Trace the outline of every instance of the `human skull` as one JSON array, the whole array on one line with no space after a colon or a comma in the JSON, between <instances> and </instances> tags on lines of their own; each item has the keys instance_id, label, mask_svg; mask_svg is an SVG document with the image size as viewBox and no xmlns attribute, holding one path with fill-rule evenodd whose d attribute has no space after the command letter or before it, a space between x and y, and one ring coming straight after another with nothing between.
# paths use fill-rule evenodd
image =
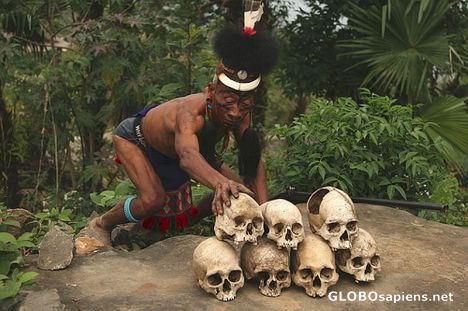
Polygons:
<instances>
[{"instance_id":1,"label":"human skull","mask_svg":"<svg viewBox=\"0 0 468 311\"><path fill-rule=\"evenodd\" d=\"M301 213L295 205L288 201L281 199L276 199L264 203L261 206L265 222L268 228L268 232L267 237L276 242L278 248L284 247L290 249L297 249L298 244L304 239L304 231Z\"/></svg>"},{"instance_id":2,"label":"human skull","mask_svg":"<svg viewBox=\"0 0 468 311\"><path fill-rule=\"evenodd\" d=\"M200 287L207 292L215 295L218 300L225 301L230 301L234 299L238 290L244 286L244 277L239 262L239 257L233 247L226 242L220 241L215 237L211 237L199 244L194 251L193 255L192 266L196 279Z\"/></svg>"},{"instance_id":3,"label":"human skull","mask_svg":"<svg viewBox=\"0 0 468 311\"><path fill-rule=\"evenodd\" d=\"M379 254L375 240L368 232L360 228L357 237L355 238L351 249L339 250L336 253L336 259L338 267L345 272L354 275L355 281L357 282L362 281L369 282L375 280L375 275L381 271L381 263Z\"/></svg>"},{"instance_id":4,"label":"human skull","mask_svg":"<svg viewBox=\"0 0 468 311\"><path fill-rule=\"evenodd\" d=\"M275 242L265 237L263 237L258 240L258 244L254 245L247 243L241 248L241 266L247 279L257 278L259 281L259 290L264 296L276 297L280 295L283 288L288 288L291 284L291 276L289 266L289 256L287 248L278 249Z\"/></svg>"},{"instance_id":5,"label":"human skull","mask_svg":"<svg viewBox=\"0 0 468 311\"><path fill-rule=\"evenodd\" d=\"M324 238L333 250L340 249L347 249L351 248L353 240L357 234L358 230L358 222L354 205L350 197L345 192L333 187L323 187L314 192L308 199L307 206L309 211L308 218L311 230Z\"/></svg>"},{"instance_id":6,"label":"human skull","mask_svg":"<svg viewBox=\"0 0 468 311\"><path fill-rule=\"evenodd\" d=\"M318 296L322 297L327 294L328 288L336 284L340 276L336 273L335 258L328 244L320 236L312 234L313 235L307 235L299 246L297 251L293 251L291 254L291 260L292 278L295 284L305 289L307 295L314 297Z\"/></svg>"},{"instance_id":7,"label":"human skull","mask_svg":"<svg viewBox=\"0 0 468 311\"><path fill-rule=\"evenodd\" d=\"M261 209L255 200L248 195L240 192L237 199L232 196L230 197L231 203L230 207L223 205L224 212L223 215L218 215L216 218L214 229L216 237L220 240L227 239L233 240L235 244L238 244L245 241L256 244L257 237L262 236L264 232L263 218Z\"/></svg>"}]
</instances>

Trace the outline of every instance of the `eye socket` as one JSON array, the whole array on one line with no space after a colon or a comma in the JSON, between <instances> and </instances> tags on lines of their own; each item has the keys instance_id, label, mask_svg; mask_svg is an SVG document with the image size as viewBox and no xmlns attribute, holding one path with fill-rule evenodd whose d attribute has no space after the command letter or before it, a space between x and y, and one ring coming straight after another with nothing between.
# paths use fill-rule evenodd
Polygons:
<instances>
[{"instance_id":1,"label":"eye socket","mask_svg":"<svg viewBox=\"0 0 468 311\"><path fill-rule=\"evenodd\" d=\"M297 235L297 234L301 233L302 228L303 228L301 224L297 223L295 223L292 225L292 229L293 233Z\"/></svg>"},{"instance_id":2,"label":"eye socket","mask_svg":"<svg viewBox=\"0 0 468 311\"><path fill-rule=\"evenodd\" d=\"M264 281L268 280L269 278L269 273L265 271L262 271L257 274L257 275L259 279L259 280Z\"/></svg>"},{"instance_id":3,"label":"eye socket","mask_svg":"<svg viewBox=\"0 0 468 311\"><path fill-rule=\"evenodd\" d=\"M311 269L303 269L299 271L299 273L302 279L311 279L313 275L313 273Z\"/></svg>"},{"instance_id":4,"label":"eye socket","mask_svg":"<svg viewBox=\"0 0 468 311\"><path fill-rule=\"evenodd\" d=\"M340 224L337 222L333 222L335 223L331 223L327 224L327 230L331 233L336 233L340 232Z\"/></svg>"},{"instance_id":5,"label":"eye socket","mask_svg":"<svg viewBox=\"0 0 468 311\"><path fill-rule=\"evenodd\" d=\"M380 263L380 257L377 255L376 255L372 257L371 260L371 265L375 267L379 265Z\"/></svg>"},{"instance_id":6,"label":"eye socket","mask_svg":"<svg viewBox=\"0 0 468 311\"><path fill-rule=\"evenodd\" d=\"M280 223L276 224L273 227L275 231L276 234L278 234L282 232L284 228L284 224Z\"/></svg>"},{"instance_id":7,"label":"eye socket","mask_svg":"<svg viewBox=\"0 0 468 311\"><path fill-rule=\"evenodd\" d=\"M255 217L253 220L253 226L257 229L261 229L263 226L263 222L262 218L258 217Z\"/></svg>"},{"instance_id":8,"label":"eye socket","mask_svg":"<svg viewBox=\"0 0 468 311\"><path fill-rule=\"evenodd\" d=\"M285 281L287 278L289 274L287 271L280 271L276 274L278 275L276 276L279 281Z\"/></svg>"},{"instance_id":9,"label":"eye socket","mask_svg":"<svg viewBox=\"0 0 468 311\"><path fill-rule=\"evenodd\" d=\"M217 286L221 284L222 280L222 279L218 273L211 275L207 277L208 283L212 286Z\"/></svg>"},{"instance_id":10,"label":"eye socket","mask_svg":"<svg viewBox=\"0 0 468 311\"><path fill-rule=\"evenodd\" d=\"M323 268L320 273L321 278L325 280L330 280L333 275L333 271L334 273L333 269L329 268Z\"/></svg>"},{"instance_id":11,"label":"eye socket","mask_svg":"<svg viewBox=\"0 0 468 311\"><path fill-rule=\"evenodd\" d=\"M357 221L350 221L352 222L348 222L346 226L346 227L349 231L353 231L352 232L357 230Z\"/></svg>"},{"instance_id":12,"label":"eye socket","mask_svg":"<svg viewBox=\"0 0 468 311\"><path fill-rule=\"evenodd\" d=\"M228 277L229 281L234 282L238 282L241 278L242 272L239 270L233 270L235 271L231 271Z\"/></svg>"},{"instance_id":13,"label":"eye socket","mask_svg":"<svg viewBox=\"0 0 468 311\"><path fill-rule=\"evenodd\" d=\"M240 216L238 216L234 218L235 226L238 227L243 226L245 225L245 221L244 217Z\"/></svg>"},{"instance_id":14,"label":"eye socket","mask_svg":"<svg viewBox=\"0 0 468 311\"><path fill-rule=\"evenodd\" d=\"M352 259L352 263L353 267L358 268L363 266L364 264L362 257L355 257Z\"/></svg>"}]
</instances>

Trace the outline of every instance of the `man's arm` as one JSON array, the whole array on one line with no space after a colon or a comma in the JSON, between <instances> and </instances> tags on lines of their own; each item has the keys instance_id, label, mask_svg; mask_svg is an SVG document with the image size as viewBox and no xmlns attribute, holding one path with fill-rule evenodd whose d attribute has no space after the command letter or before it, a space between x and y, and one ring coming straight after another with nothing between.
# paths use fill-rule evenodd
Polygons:
<instances>
[{"instance_id":1,"label":"man's arm","mask_svg":"<svg viewBox=\"0 0 468 311\"><path fill-rule=\"evenodd\" d=\"M237 198L240 191L250 193L252 192L241 184L227 178L211 167L200 153L198 138L196 134L203 125L203 118L195 116L189 112L183 111L177 114L175 130L175 150L179 157L180 161L180 167L190 175L194 179L215 191L213 203L213 210L214 214L222 214L222 207L223 203L230 207L229 194Z\"/></svg>"}]
</instances>

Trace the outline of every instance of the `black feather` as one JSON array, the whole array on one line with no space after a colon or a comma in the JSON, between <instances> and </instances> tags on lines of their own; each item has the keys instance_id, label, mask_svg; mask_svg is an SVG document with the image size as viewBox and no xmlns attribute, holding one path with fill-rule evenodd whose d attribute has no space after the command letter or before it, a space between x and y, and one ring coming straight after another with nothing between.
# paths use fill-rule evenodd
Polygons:
<instances>
[{"instance_id":1,"label":"black feather","mask_svg":"<svg viewBox=\"0 0 468 311\"><path fill-rule=\"evenodd\" d=\"M261 146L259 136L257 132L251 128L247 128L244 132L239 142L239 150L238 157L239 173L244 176L247 181L252 181L256 177L258 164L259 164L261 156Z\"/></svg>"},{"instance_id":2,"label":"black feather","mask_svg":"<svg viewBox=\"0 0 468 311\"><path fill-rule=\"evenodd\" d=\"M216 142L216 132L214 124L210 120L206 120L200 134L199 140L200 152L208 163L215 169L218 171L222 164L215 150Z\"/></svg>"},{"instance_id":3,"label":"black feather","mask_svg":"<svg viewBox=\"0 0 468 311\"><path fill-rule=\"evenodd\" d=\"M221 59L224 65L236 70L245 70L248 72L259 74L264 74L270 71L276 64L279 54L279 45L276 39L267 31L259 31L253 36L244 34L231 28L222 28L216 35L214 39L214 48L215 52Z\"/></svg>"}]
</instances>

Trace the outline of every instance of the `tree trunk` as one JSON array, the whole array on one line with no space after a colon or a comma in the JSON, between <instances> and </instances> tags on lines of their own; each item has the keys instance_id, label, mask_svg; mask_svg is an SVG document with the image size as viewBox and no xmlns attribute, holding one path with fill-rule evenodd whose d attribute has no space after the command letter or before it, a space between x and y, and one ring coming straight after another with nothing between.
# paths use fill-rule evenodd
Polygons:
<instances>
[{"instance_id":1,"label":"tree trunk","mask_svg":"<svg viewBox=\"0 0 468 311\"><path fill-rule=\"evenodd\" d=\"M308 102L308 97L301 94L298 99L297 104L295 110L291 113L289 118L289 122L291 122L295 119L294 118L298 117L303 114L305 114L307 107L309 100Z\"/></svg>"},{"instance_id":2,"label":"tree trunk","mask_svg":"<svg viewBox=\"0 0 468 311\"><path fill-rule=\"evenodd\" d=\"M14 142L13 135L13 124L11 114L7 111L5 102L3 99L3 94L1 86L0 89L0 127L1 149L0 158L0 185L1 189L5 189L5 191L0 193L1 196L0 201L6 201L8 208L16 208L19 201L18 193L19 187L18 172L19 162L17 157L9 152L11 151Z\"/></svg>"}]
</instances>

